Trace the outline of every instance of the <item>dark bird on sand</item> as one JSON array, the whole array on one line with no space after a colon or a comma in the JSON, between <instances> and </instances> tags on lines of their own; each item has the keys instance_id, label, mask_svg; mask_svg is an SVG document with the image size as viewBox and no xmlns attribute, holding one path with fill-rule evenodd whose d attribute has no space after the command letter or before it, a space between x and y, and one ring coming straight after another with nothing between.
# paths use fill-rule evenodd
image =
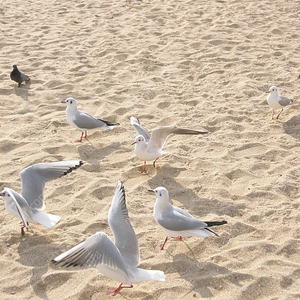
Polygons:
<instances>
[{"instance_id":1,"label":"dark bird on sand","mask_svg":"<svg viewBox=\"0 0 300 300\"><path fill-rule=\"evenodd\" d=\"M30 80L29 76L26 75L20 71L19 70L17 67L17 65L13 65L13 69L10 75L10 78L14 81L18 83L18 87L20 87L21 83L25 81L25 82L30 81Z\"/></svg>"}]
</instances>

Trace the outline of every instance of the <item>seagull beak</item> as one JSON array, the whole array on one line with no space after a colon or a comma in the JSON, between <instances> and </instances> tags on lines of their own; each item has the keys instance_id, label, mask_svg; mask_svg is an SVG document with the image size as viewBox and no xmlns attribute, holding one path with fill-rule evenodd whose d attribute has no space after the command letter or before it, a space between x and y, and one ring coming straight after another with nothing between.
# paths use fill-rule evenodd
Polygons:
<instances>
[{"instance_id":1,"label":"seagull beak","mask_svg":"<svg viewBox=\"0 0 300 300\"><path fill-rule=\"evenodd\" d=\"M4 193L0 192L0 196L4 196Z\"/></svg>"},{"instance_id":2,"label":"seagull beak","mask_svg":"<svg viewBox=\"0 0 300 300\"><path fill-rule=\"evenodd\" d=\"M62 100L61 103L66 103L66 101L64 100Z\"/></svg>"},{"instance_id":3,"label":"seagull beak","mask_svg":"<svg viewBox=\"0 0 300 300\"><path fill-rule=\"evenodd\" d=\"M150 192L155 193L154 190L150 189L151 190L147 190Z\"/></svg>"},{"instance_id":4,"label":"seagull beak","mask_svg":"<svg viewBox=\"0 0 300 300\"><path fill-rule=\"evenodd\" d=\"M130 145L133 145L137 143L138 142L134 142Z\"/></svg>"},{"instance_id":5,"label":"seagull beak","mask_svg":"<svg viewBox=\"0 0 300 300\"><path fill-rule=\"evenodd\" d=\"M270 91L265 92L268 93L270 93Z\"/></svg>"}]
</instances>

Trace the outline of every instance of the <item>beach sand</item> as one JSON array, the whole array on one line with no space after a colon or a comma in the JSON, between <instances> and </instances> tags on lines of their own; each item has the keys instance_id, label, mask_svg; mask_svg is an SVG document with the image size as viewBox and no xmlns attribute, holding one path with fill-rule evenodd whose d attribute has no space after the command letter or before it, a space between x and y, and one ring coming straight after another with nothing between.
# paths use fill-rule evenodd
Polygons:
<instances>
[{"instance_id":1,"label":"beach sand","mask_svg":"<svg viewBox=\"0 0 300 300\"><path fill-rule=\"evenodd\" d=\"M21 238L19 221L0 206L1 237L0 242L0 299L113 299L107 295L108 288L115 288L120 284L104 276L96 269L63 269L50 264L52 259L98 231L102 231L113 237L107 222L108 211L118 178L124 182L130 219L139 240L142 268L163 270L166 276L166 282L142 282L120 292L115 299L274 299L300 299L300 226L299 201L300 131L299 100L300 82L297 78L300 72L300 2L295 0L227 1L162 1L146 0L126 5L125 1L67 0L30 1L2 0L0 8L1 39L0 80L1 127L0 146L1 159L0 178L1 188L9 187L21 192L20 172L27 166L41 162L80 159L85 164L70 174L45 185L46 212L61 216L61 221L50 230L33 223ZM182 242L169 240L164 251L155 254L154 249L164 241L165 233L153 220L154 197L147 189L166 186L174 203L204 221L227 220L228 224L214 229L220 237L200 238L184 238ZM143 163L136 157L132 146L136 133L128 120L133 114L148 130L169 125L208 130L210 134L203 136L173 136L167 142L164 149L168 154L158 160L156 169L148 162L146 176L140 173ZM89 131L89 141L74 143L81 133L66 122L65 105L59 102L68 97L77 98L78 108L105 120L121 123L112 131ZM294 104L284 110L279 120L269 122L271 110L266 101L266 92L271 85L276 85L280 93L294 100ZM32 80L18 88L9 77L14 63Z\"/></svg>"}]
</instances>

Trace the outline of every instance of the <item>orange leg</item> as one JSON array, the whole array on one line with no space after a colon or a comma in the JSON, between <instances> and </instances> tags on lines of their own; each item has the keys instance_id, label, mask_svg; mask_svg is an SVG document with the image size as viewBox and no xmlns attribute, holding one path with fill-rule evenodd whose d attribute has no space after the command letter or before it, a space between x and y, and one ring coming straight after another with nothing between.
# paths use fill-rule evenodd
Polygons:
<instances>
[{"instance_id":1,"label":"orange leg","mask_svg":"<svg viewBox=\"0 0 300 300\"><path fill-rule=\"evenodd\" d=\"M141 173L146 173L146 161L144 161L144 165L142 170Z\"/></svg>"},{"instance_id":2,"label":"orange leg","mask_svg":"<svg viewBox=\"0 0 300 300\"><path fill-rule=\"evenodd\" d=\"M155 164L156 162L159 158L160 157L156 158L154 162L153 163L153 167L155 167Z\"/></svg>"},{"instance_id":3,"label":"orange leg","mask_svg":"<svg viewBox=\"0 0 300 300\"><path fill-rule=\"evenodd\" d=\"M270 122L271 121L274 119L274 114L275 112L273 108L271 118Z\"/></svg>"},{"instance_id":4,"label":"orange leg","mask_svg":"<svg viewBox=\"0 0 300 300\"><path fill-rule=\"evenodd\" d=\"M165 239L164 243L162 244L163 245L155 249L155 252L158 252L164 249L164 247L168 239L168 235Z\"/></svg>"},{"instance_id":5,"label":"orange leg","mask_svg":"<svg viewBox=\"0 0 300 300\"><path fill-rule=\"evenodd\" d=\"M278 119L283 110L284 109L282 109L277 116L276 119Z\"/></svg>"},{"instance_id":6,"label":"orange leg","mask_svg":"<svg viewBox=\"0 0 300 300\"><path fill-rule=\"evenodd\" d=\"M134 285L126 286L122 286L123 283L122 283L114 290L109 290L108 293L109 295L116 296L121 289L124 288L132 288L133 286Z\"/></svg>"}]
</instances>

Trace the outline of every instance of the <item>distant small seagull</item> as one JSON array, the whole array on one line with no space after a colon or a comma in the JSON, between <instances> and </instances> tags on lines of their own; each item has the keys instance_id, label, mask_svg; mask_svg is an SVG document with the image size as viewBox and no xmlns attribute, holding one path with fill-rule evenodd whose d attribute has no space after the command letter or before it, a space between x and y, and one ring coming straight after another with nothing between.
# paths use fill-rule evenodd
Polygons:
<instances>
[{"instance_id":1,"label":"distant small seagull","mask_svg":"<svg viewBox=\"0 0 300 300\"><path fill-rule=\"evenodd\" d=\"M140 264L140 254L138 242L136 235L131 225L126 205L125 192L122 182L118 181L109 211L108 216L108 223L113 233L114 239L114 244L105 232L98 232L91 236L81 243L55 258L52 262L68 267L72 266L89 267L96 267L102 273L112 279L122 283L114 290L109 290L110 295L115 296L123 288L133 288L132 283L137 283L143 281L165 281L165 277L164 272L157 270L147 270L136 267ZM127 284L129 286L123 286L123 283Z\"/></svg>"},{"instance_id":2,"label":"distant small seagull","mask_svg":"<svg viewBox=\"0 0 300 300\"><path fill-rule=\"evenodd\" d=\"M156 197L156 201L154 207L154 218L158 225L159 225L167 232L167 236L162 246L161 246L155 250L157 252L164 249L164 247L169 237L173 237L177 240L182 240L183 235L187 237L189 236L206 237L214 235L219 236L213 231L209 227L222 225L227 223L227 221L204 222L194 217L186 211L178 207L172 206L169 199L169 194L167 189L163 187L159 187L148 191L155 193Z\"/></svg>"},{"instance_id":3,"label":"distant small seagull","mask_svg":"<svg viewBox=\"0 0 300 300\"><path fill-rule=\"evenodd\" d=\"M115 127L112 126L121 125L118 123L113 123L96 118L86 112L78 110L77 107L77 101L73 98L68 98L65 100L61 101L61 103L67 103L66 114L67 123L83 132L80 139L76 140L76 142L82 142L82 138L87 138L87 130L96 128L107 129L111 130ZM85 132L85 137L84 135Z\"/></svg>"},{"instance_id":4,"label":"distant small seagull","mask_svg":"<svg viewBox=\"0 0 300 300\"><path fill-rule=\"evenodd\" d=\"M30 81L30 80L29 76L28 76L18 70L17 65L13 65L13 69L11 73L10 74L10 78L14 81L18 83L18 87L20 87L21 83L25 81Z\"/></svg>"},{"instance_id":5,"label":"distant small seagull","mask_svg":"<svg viewBox=\"0 0 300 300\"><path fill-rule=\"evenodd\" d=\"M273 108L271 118L272 121L274 119L275 109L280 108L281 108L281 110L277 116L276 119L278 119L284 107L293 103L293 100L280 95L278 95L278 90L276 86L271 86L269 90L269 91L265 92L268 93L267 100L268 104Z\"/></svg>"},{"instance_id":6,"label":"distant small seagull","mask_svg":"<svg viewBox=\"0 0 300 300\"><path fill-rule=\"evenodd\" d=\"M44 199L43 195L46 182L56 179L71 172L82 165L82 161L62 161L58 162L41 163L30 166L26 168L20 173L22 182L22 190L21 195L12 189L6 187L0 194L5 200L5 208L13 215L22 220L21 234L25 235L24 228L28 229L29 223L37 223L49 228L53 227L61 218L58 216L41 212L45 207Z\"/></svg>"},{"instance_id":7,"label":"distant small seagull","mask_svg":"<svg viewBox=\"0 0 300 300\"><path fill-rule=\"evenodd\" d=\"M188 134L193 135L206 134L210 132L203 130L197 130L187 129L169 126L161 127L154 129L151 134L144 128L140 124L137 118L132 116L130 119L132 125L139 135L135 139L135 141L131 144L135 146L135 153L138 158L144 161L144 166L141 173L145 173L146 161L150 161L154 160L153 165L155 168L155 163L157 159L167 153L162 150L164 144L168 138L170 136L174 134Z\"/></svg>"}]
</instances>

